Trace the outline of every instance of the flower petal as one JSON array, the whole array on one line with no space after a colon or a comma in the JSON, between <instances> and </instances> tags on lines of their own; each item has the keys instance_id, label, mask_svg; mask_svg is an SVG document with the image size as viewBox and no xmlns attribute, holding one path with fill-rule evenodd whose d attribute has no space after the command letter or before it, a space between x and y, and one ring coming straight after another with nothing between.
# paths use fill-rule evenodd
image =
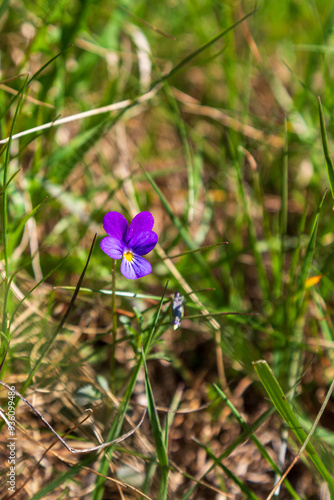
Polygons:
<instances>
[{"instance_id":1,"label":"flower petal","mask_svg":"<svg viewBox=\"0 0 334 500\"><path fill-rule=\"evenodd\" d=\"M156 233L152 231L145 231L136 234L128 241L128 246L138 255L145 255L151 251L154 248L158 241L158 237Z\"/></svg>"},{"instance_id":2,"label":"flower petal","mask_svg":"<svg viewBox=\"0 0 334 500\"><path fill-rule=\"evenodd\" d=\"M127 241L136 234L145 231L151 231L153 227L154 223L154 219L153 216L150 212L144 211L136 215L133 219L130 225L130 229L128 235L128 239Z\"/></svg>"},{"instance_id":3,"label":"flower petal","mask_svg":"<svg viewBox=\"0 0 334 500\"><path fill-rule=\"evenodd\" d=\"M133 258L131 262L130 262L123 258L120 269L122 274L128 279L137 279L147 275L152 272L152 267L150 263L140 256L133 253Z\"/></svg>"},{"instance_id":4,"label":"flower petal","mask_svg":"<svg viewBox=\"0 0 334 500\"><path fill-rule=\"evenodd\" d=\"M103 223L103 227L107 234L112 237L121 240L125 241L128 231L129 227L127 221L123 215L117 212L109 212L104 216Z\"/></svg>"},{"instance_id":5,"label":"flower petal","mask_svg":"<svg viewBox=\"0 0 334 500\"><path fill-rule=\"evenodd\" d=\"M126 249L126 244L122 241L119 239L111 237L107 237L103 238L100 243L100 246L103 251L110 257L115 259L119 259L123 257L124 250Z\"/></svg>"}]
</instances>

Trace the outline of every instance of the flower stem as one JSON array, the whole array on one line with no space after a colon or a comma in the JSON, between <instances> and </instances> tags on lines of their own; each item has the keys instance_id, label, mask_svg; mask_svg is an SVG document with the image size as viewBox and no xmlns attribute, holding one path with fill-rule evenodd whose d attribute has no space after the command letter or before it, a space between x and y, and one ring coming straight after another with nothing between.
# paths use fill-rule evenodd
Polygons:
<instances>
[{"instance_id":1,"label":"flower stem","mask_svg":"<svg viewBox=\"0 0 334 500\"><path fill-rule=\"evenodd\" d=\"M111 386L113 385L112 382L113 378L114 380L115 360L116 343L117 337L117 326L116 303L116 261L117 260L113 259L112 272L112 316L113 326L112 333L113 331L112 338L112 342L111 363L110 367L111 371L110 373L111 377Z\"/></svg>"}]
</instances>

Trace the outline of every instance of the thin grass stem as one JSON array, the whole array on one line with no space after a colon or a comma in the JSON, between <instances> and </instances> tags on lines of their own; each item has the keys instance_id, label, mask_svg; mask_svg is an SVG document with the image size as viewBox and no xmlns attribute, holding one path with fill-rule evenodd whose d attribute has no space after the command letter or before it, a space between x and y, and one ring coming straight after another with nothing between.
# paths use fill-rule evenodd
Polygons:
<instances>
[{"instance_id":1,"label":"thin grass stem","mask_svg":"<svg viewBox=\"0 0 334 500\"><path fill-rule=\"evenodd\" d=\"M112 321L113 325L112 332L112 343L111 362L110 367L111 371L110 376L111 374L111 386L113 386L112 381L115 375L115 356L116 352L117 332L117 324L116 301L116 261L117 260L113 259L112 270L111 269L112 279L112 296L111 294L112 301Z\"/></svg>"}]
</instances>

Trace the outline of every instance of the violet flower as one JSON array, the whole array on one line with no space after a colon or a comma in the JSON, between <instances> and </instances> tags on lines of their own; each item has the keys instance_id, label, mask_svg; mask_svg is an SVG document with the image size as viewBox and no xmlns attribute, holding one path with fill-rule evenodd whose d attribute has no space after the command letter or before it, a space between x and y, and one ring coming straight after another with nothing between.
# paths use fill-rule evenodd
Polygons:
<instances>
[{"instance_id":1,"label":"violet flower","mask_svg":"<svg viewBox=\"0 0 334 500\"><path fill-rule=\"evenodd\" d=\"M148 253L154 248L158 241L158 237L156 233L152 231L154 223L154 219L151 213L145 211L136 215L129 226L127 221L123 215L117 212L109 212L104 216L103 223L103 228L109 236L102 239L100 245L102 250L109 256L114 259L122 259L121 268L121 273L128 279L137 279L147 275L152 271L152 265L141 256Z\"/></svg>"}]
</instances>

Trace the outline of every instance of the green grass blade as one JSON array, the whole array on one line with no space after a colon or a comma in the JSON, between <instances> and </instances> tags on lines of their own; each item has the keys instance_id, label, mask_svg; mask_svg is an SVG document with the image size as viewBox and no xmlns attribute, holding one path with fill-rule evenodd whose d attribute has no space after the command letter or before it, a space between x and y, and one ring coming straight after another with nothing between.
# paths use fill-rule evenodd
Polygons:
<instances>
[{"instance_id":1,"label":"green grass blade","mask_svg":"<svg viewBox=\"0 0 334 500\"><path fill-rule=\"evenodd\" d=\"M190 223L193 219L194 213L195 196L194 173L194 167L191 148L189 142L187 135L186 128L185 124L183 120L176 100L173 95L167 83L165 85L166 93L170 103L175 119L179 132L184 152L186 164L187 173L188 177L188 214L187 218Z\"/></svg>"},{"instance_id":2,"label":"green grass blade","mask_svg":"<svg viewBox=\"0 0 334 500\"><path fill-rule=\"evenodd\" d=\"M168 457L166 445L156 407L153 393L148 374L144 352L142 347L142 357L145 374L145 385L148 404L148 411L156 447L156 451L161 468L161 482L158 499L167 500L168 482Z\"/></svg>"},{"instance_id":3,"label":"green grass blade","mask_svg":"<svg viewBox=\"0 0 334 500\"><path fill-rule=\"evenodd\" d=\"M295 279L296 271L300 255L302 247L302 238L305 227L307 215L307 202L306 200L305 204L301 219L299 224L298 231L298 239L292 256L291 261L289 272L289 284L293 284Z\"/></svg>"},{"instance_id":4,"label":"green grass blade","mask_svg":"<svg viewBox=\"0 0 334 500\"><path fill-rule=\"evenodd\" d=\"M278 294L282 294L284 285L284 281L285 243L287 233L288 211L288 138L287 123L287 119L285 119L285 143L283 165L282 177L281 198L281 207L280 230L281 243L280 256L280 269L281 279L278 285Z\"/></svg>"},{"instance_id":5,"label":"green grass blade","mask_svg":"<svg viewBox=\"0 0 334 500\"><path fill-rule=\"evenodd\" d=\"M200 478L201 480L208 474L215 469L215 467L221 463L225 459L232 454L235 449L243 443L247 441L249 437L259 429L274 412L275 408L271 408L264 412L253 424L249 426L247 431L242 432L233 442L226 448L222 454L214 458L214 464L209 467ZM195 483L185 494L181 500L189 500L196 488L198 483Z\"/></svg>"},{"instance_id":6,"label":"green grass blade","mask_svg":"<svg viewBox=\"0 0 334 500\"><path fill-rule=\"evenodd\" d=\"M249 427L233 404L221 389L214 383L214 387L218 394L224 402L231 410L234 416L241 426L244 431L249 431ZM269 454L258 438L254 434L250 434L250 438L254 443L262 455L267 461L270 465L273 470L276 474L281 475L281 472L278 467ZM289 482L286 479L284 483L291 496L297 500L299 500L299 496Z\"/></svg>"},{"instance_id":7,"label":"green grass blade","mask_svg":"<svg viewBox=\"0 0 334 500\"><path fill-rule=\"evenodd\" d=\"M247 202L246 195L244 187L239 164L237 160L234 162L237 173L239 192L248 228L250 242L256 263L257 268L262 291L265 296L269 290L269 285L267 273L265 268L263 262L262 256L258 248L256 232L252 218L251 218Z\"/></svg>"},{"instance_id":8,"label":"green grass blade","mask_svg":"<svg viewBox=\"0 0 334 500\"><path fill-rule=\"evenodd\" d=\"M118 436L121 430L125 416L137 379L140 370L142 365L142 355L137 362L124 395L116 417L113 422L108 435L107 441L111 441ZM151 331L144 345L144 354L146 354L149 348L157 326L168 283L167 283L165 287ZM92 496L92 500L101 500L103 496L105 480L103 477L98 477L96 481L94 491ZM99 472L103 475L107 474L109 466L109 461L111 460L113 447L111 447L102 458L99 468Z\"/></svg>"},{"instance_id":9,"label":"green grass blade","mask_svg":"<svg viewBox=\"0 0 334 500\"><path fill-rule=\"evenodd\" d=\"M134 100L112 119L108 117L95 127L85 140L76 139L76 141L82 142L79 148L75 148L72 155L66 159L67 165L60 165L57 160L57 157L63 153L58 151L57 151L54 159L56 163L55 171L59 177L59 166L61 166L61 171L63 171L65 167L68 173L72 170L71 166L74 166L93 145L115 124L124 113L137 104L139 96ZM158 85L168 79L199 54L204 51L214 43L245 20L256 12L256 9L235 23L231 26L214 37L198 49L190 54L178 64L168 73L152 84L148 92L155 88ZM53 58L36 73L30 81L37 76L49 64L65 51L63 51ZM52 165L52 161L47 163Z\"/></svg>"},{"instance_id":10,"label":"green grass blade","mask_svg":"<svg viewBox=\"0 0 334 500\"><path fill-rule=\"evenodd\" d=\"M327 193L327 189L324 194L318 207L316 215L313 224L312 228L303 263L298 281L298 287L303 288L305 284L306 279L308 278L313 258L316 240L318 226L319 222L320 212L324 202Z\"/></svg>"},{"instance_id":11,"label":"green grass blade","mask_svg":"<svg viewBox=\"0 0 334 500\"><path fill-rule=\"evenodd\" d=\"M16 176L20 171L22 169L20 169L18 170L12 174L10 178L8 180L6 184L2 187L0 191L0 195L2 195L4 193L11 182Z\"/></svg>"},{"instance_id":12,"label":"green grass blade","mask_svg":"<svg viewBox=\"0 0 334 500\"><path fill-rule=\"evenodd\" d=\"M16 106L14 115L11 126L9 138L8 142L6 146L6 151L3 169L2 196L1 197L1 220L2 224L1 231L3 250L5 280L2 321L2 331L6 339L5 345L1 342L0 354L2 358L7 347L8 337L9 336L8 327L8 310L9 288L9 249L8 228L9 224L8 209L8 196L7 189L12 178L12 175L8 180L12 138L15 124L18 117L22 102L24 89L26 88L27 82L27 77L25 83L18 95L19 100Z\"/></svg>"},{"instance_id":13,"label":"green grass blade","mask_svg":"<svg viewBox=\"0 0 334 500\"><path fill-rule=\"evenodd\" d=\"M321 132L322 141L325 159L326 160L327 172L331 190L333 201L334 199L334 166L332 160L330 156L328 144L327 135L324 116L320 97L318 97L319 116Z\"/></svg>"},{"instance_id":14,"label":"green grass blade","mask_svg":"<svg viewBox=\"0 0 334 500\"><path fill-rule=\"evenodd\" d=\"M92 149L97 142L113 127L128 110L137 104L137 100L132 102L113 117L108 116L99 123L88 130L83 132L72 140L70 144L65 148L61 148L56 150L47 161L47 165L49 166L49 178L61 185L77 164L84 156L88 151Z\"/></svg>"},{"instance_id":15,"label":"green grass blade","mask_svg":"<svg viewBox=\"0 0 334 500\"><path fill-rule=\"evenodd\" d=\"M244 481L240 479L228 468L222 463L218 461L217 465L240 489L244 494L244 498L248 498L252 500L261 500L255 493L254 494ZM201 448L205 450L208 456L213 460L217 460L217 458L211 450L206 446L200 443L198 443Z\"/></svg>"},{"instance_id":16,"label":"green grass blade","mask_svg":"<svg viewBox=\"0 0 334 500\"><path fill-rule=\"evenodd\" d=\"M18 117L22 102L24 90L27 85L27 78L24 85L21 90L17 95L19 100L16 106L10 132L9 139L8 143L6 147L6 152L4 166L3 170L2 197L2 204L1 208L2 214L2 223L3 225L2 230L3 248L5 264L5 269L7 278L9 274L8 249L8 240L7 236L8 230L8 202L7 189L9 182L11 178L8 180L9 171L10 155L11 150L12 138L16 121Z\"/></svg>"},{"instance_id":17,"label":"green grass blade","mask_svg":"<svg viewBox=\"0 0 334 500\"><path fill-rule=\"evenodd\" d=\"M69 47L59 53L48 61L35 73L32 76L28 81L28 77L24 84L16 95L13 96L9 104L5 109L0 116L0 119L2 119L13 104L18 98L22 100L22 97L24 93L24 91L30 83L40 75L43 71L45 69L55 60L70 48L71 47Z\"/></svg>"},{"instance_id":18,"label":"green grass blade","mask_svg":"<svg viewBox=\"0 0 334 500\"><path fill-rule=\"evenodd\" d=\"M45 198L40 204L39 204L19 222L18 223L16 229L11 232L11 236L10 241L8 247L10 253L12 253L14 250L18 240L21 235L25 225L28 220L35 215L46 200Z\"/></svg>"},{"instance_id":19,"label":"green grass blade","mask_svg":"<svg viewBox=\"0 0 334 500\"><path fill-rule=\"evenodd\" d=\"M55 479L49 483L43 488L32 496L29 500L37 500L49 498L52 493L56 489L60 486L64 485L65 486L69 480L73 479L77 475L81 473L84 466L90 466L95 459L95 456L90 455L80 459L80 463L73 466L68 470L62 473Z\"/></svg>"},{"instance_id":20,"label":"green grass blade","mask_svg":"<svg viewBox=\"0 0 334 500\"><path fill-rule=\"evenodd\" d=\"M41 283L45 282L58 268L60 268L67 258L69 256L65 256L55 267L44 276L43 277L40 281L33 286L29 291L19 302L12 314L9 323L9 330L11 326L15 316L17 312L20 307L29 296L30 296L33 291L39 287Z\"/></svg>"},{"instance_id":21,"label":"green grass blade","mask_svg":"<svg viewBox=\"0 0 334 500\"><path fill-rule=\"evenodd\" d=\"M167 450L165 446L165 442L162 434L162 430L160 422L156 408L154 396L153 392L149 378L147 368L145 357L143 349L142 350L142 360L144 368L145 376L145 381L146 393L148 401L148 410L149 416L151 423L153 435L156 443L158 457L161 467L168 466L168 461Z\"/></svg>"},{"instance_id":22,"label":"green grass blade","mask_svg":"<svg viewBox=\"0 0 334 500\"><path fill-rule=\"evenodd\" d=\"M281 224L280 231L282 240L281 245L281 252L283 255L284 249L284 237L286 236L287 232L288 208L288 136L287 125L287 121L285 118L285 142L284 155L282 176L281 199L282 199L281 212Z\"/></svg>"},{"instance_id":23,"label":"green grass blade","mask_svg":"<svg viewBox=\"0 0 334 500\"><path fill-rule=\"evenodd\" d=\"M3 0L3 1L0 7L0 19L5 12L9 5L10 1L11 0Z\"/></svg>"},{"instance_id":24,"label":"green grass blade","mask_svg":"<svg viewBox=\"0 0 334 500\"><path fill-rule=\"evenodd\" d=\"M164 433L164 439L166 451L168 448L168 442L169 432L173 424L176 414L176 412L179 406L181 399L183 390L179 387L176 392L171 403L169 411L166 415L166 418L163 431Z\"/></svg>"},{"instance_id":25,"label":"green grass blade","mask_svg":"<svg viewBox=\"0 0 334 500\"><path fill-rule=\"evenodd\" d=\"M178 230L182 238L191 250L197 250L196 246L188 231L183 225L179 218L175 215L169 202L151 176L141 165L141 167L147 179L158 196L165 209L172 221L175 226ZM194 252L193 255L196 260L200 265L207 273L211 274L211 271L207 263L203 257L196 252Z\"/></svg>"},{"instance_id":26,"label":"green grass blade","mask_svg":"<svg viewBox=\"0 0 334 500\"><path fill-rule=\"evenodd\" d=\"M226 244L228 244L228 242L219 242L221 243L217 243L210 245L199 247L193 250L190 250L179 253L177 254L169 255L165 258L171 259L178 258L187 255L197 252L201 252L207 250ZM162 258L161 260L166 260Z\"/></svg>"},{"instance_id":27,"label":"green grass blade","mask_svg":"<svg viewBox=\"0 0 334 500\"><path fill-rule=\"evenodd\" d=\"M253 500L260 500L260 497L259 497L253 492L249 488L244 481L240 480L234 473L223 464L219 464L219 466L224 472L240 489L244 495L244 498L247 498Z\"/></svg>"},{"instance_id":28,"label":"green grass blade","mask_svg":"<svg viewBox=\"0 0 334 500\"><path fill-rule=\"evenodd\" d=\"M39 368L43 360L51 348L59 333L62 329L68 317L71 310L74 305L76 298L78 294L83 280L89 263L96 239L96 235L95 234L85 266L81 274L77 284L76 288L66 312L62 318L58 326L55 331L44 345L41 354L39 358L35 364L28 377L21 390L21 394L23 395L25 391L30 384L32 379Z\"/></svg>"},{"instance_id":29,"label":"green grass blade","mask_svg":"<svg viewBox=\"0 0 334 500\"><path fill-rule=\"evenodd\" d=\"M317 313L319 315L320 325L321 331L324 338L326 340L331 344L334 340L334 328L327 310L326 305L324 301L321 296L316 289L312 291L312 296ZM334 350L330 348L328 351L328 355L334 368Z\"/></svg>"},{"instance_id":30,"label":"green grass blade","mask_svg":"<svg viewBox=\"0 0 334 500\"><path fill-rule=\"evenodd\" d=\"M71 46L67 47L61 51L49 60L37 71L36 72L30 79L28 82L28 84L29 84L35 79L53 62L71 48Z\"/></svg>"},{"instance_id":31,"label":"green grass blade","mask_svg":"<svg viewBox=\"0 0 334 500\"><path fill-rule=\"evenodd\" d=\"M301 444L303 444L307 438L307 434L301 426L282 389L267 362L263 360L254 362L254 367L264 387L276 409ZM312 444L309 441L306 446L306 451L309 457L330 488L332 495L334 494L334 479L332 474L327 469L322 462Z\"/></svg>"},{"instance_id":32,"label":"green grass blade","mask_svg":"<svg viewBox=\"0 0 334 500\"><path fill-rule=\"evenodd\" d=\"M258 9L255 9L243 17L226 29L216 35L207 42L197 49L190 54L173 68L167 75L165 75L155 82L154 86L155 86L162 82L176 73L182 68L196 57L203 52L212 45L231 31L232 31L239 25L244 21L253 15Z\"/></svg>"}]
</instances>

